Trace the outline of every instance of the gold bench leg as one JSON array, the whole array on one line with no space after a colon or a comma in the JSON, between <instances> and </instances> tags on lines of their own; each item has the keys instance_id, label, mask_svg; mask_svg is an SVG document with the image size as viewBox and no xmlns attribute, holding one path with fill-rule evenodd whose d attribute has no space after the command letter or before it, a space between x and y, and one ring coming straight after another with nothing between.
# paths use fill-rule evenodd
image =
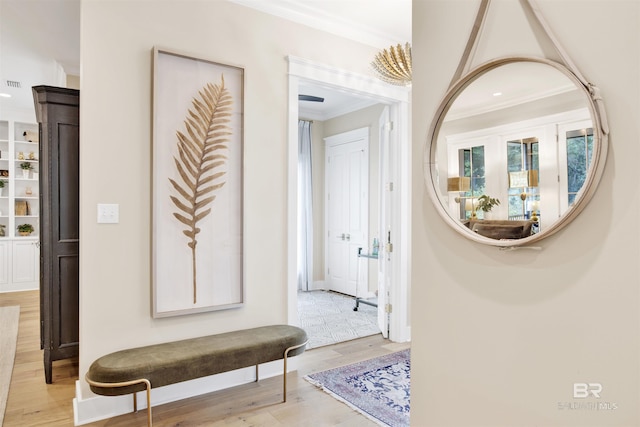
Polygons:
<instances>
[{"instance_id":1,"label":"gold bench leg","mask_svg":"<svg viewBox=\"0 0 640 427\"><path fill-rule=\"evenodd\" d=\"M115 388L128 386L143 383L145 384L146 391L147 405L147 415L148 427L152 427L152 414L150 394L151 389L151 385L149 380L145 379L141 379L123 382L113 383L106 383L98 382L88 379L88 373L85 377L85 379L89 385L104 388ZM135 391L133 395L134 411L132 412L137 412L137 396Z\"/></svg>"},{"instance_id":2,"label":"gold bench leg","mask_svg":"<svg viewBox=\"0 0 640 427\"><path fill-rule=\"evenodd\" d=\"M147 402L147 411L148 427L152 427L152 413L150 397L150 393L151 389L150 384L147 380L148 385L146 390Z\"/></svg>"},{"instance_id":3,"label":"gold bench leg","mask_svg":"<svg viewBox=\"0 0 640 427\"><path fill-rule=\"evenodd\" d=\"M287 348L284 353L283 362L283 402L286 402L287 396L287 363L288 353L293 350L297 349L304 346L309 342L305 341L304 343L294 346Z\"/></svg>"}]
</instances>

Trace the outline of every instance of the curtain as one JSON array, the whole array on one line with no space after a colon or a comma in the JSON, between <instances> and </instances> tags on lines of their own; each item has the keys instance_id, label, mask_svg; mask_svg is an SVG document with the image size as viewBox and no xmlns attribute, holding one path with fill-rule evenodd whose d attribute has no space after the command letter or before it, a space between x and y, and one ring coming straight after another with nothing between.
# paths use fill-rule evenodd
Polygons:
<instances>
[{"instance_id":1,"label":"curtain","mask_svg":"<svg viewBox=\"0 0 640 427\"><path fill-rule=\"evenodd\" d=\"M312 179L311 132L311 122L300 120L298 124L298 241L298 289L305 291L310 290L313 278L313 226Z\"/></svg>"}]
</instances>

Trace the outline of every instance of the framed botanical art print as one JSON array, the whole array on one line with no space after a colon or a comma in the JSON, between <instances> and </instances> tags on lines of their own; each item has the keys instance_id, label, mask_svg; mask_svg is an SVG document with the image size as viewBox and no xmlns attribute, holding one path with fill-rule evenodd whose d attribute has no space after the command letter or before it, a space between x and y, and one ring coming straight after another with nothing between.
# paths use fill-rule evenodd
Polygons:
<instances>
[{"instance_id":1,"label":"framed botanical art print","mask_svg":"<svg viewBox=\"0 0 640 427\"><path fill-rule=\"evenodd\" d=\"M197 58L155 47L153 51L153 127L152 152L152 317L163 317L238 307L244 303L243 262L243 137L244 69Z\"/></svg>"}]
</instances>

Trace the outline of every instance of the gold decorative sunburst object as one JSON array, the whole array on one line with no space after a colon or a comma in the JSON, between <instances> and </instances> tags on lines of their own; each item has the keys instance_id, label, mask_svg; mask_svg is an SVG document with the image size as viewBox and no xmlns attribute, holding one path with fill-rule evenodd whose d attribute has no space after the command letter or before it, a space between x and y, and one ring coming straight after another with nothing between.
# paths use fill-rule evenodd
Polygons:
<instances>
[{"instance_id":1,"label":"gold decorative sunburst object","mask_svg":"<svg viewBox=\"0 0 640 427\"><path fill-rule=\"evenodd\" d=\"M371 64L380 79L390 84L406 86L411 85L412 74L411 46L407 42L403 48L400 44L383 50L377 54Z\"/></svg>"}]
</instances>

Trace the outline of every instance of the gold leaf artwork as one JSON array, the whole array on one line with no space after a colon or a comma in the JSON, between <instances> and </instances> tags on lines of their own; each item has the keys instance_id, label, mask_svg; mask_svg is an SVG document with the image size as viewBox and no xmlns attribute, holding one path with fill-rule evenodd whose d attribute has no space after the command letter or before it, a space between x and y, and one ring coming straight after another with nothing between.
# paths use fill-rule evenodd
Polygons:
<instances>
[{"instance_id":1,"label":"gold leaf artwork","mask_svg":"<svg viewBox=\"0 0 640 427\"><path fill-rule=\"evenodd\" d=\"M174 157L175 168L179 176L177 180L169 178L170 183L177 193L169 197L177 209L172 215L184 226L183 234L189 238L187 245L191 250L192 257L193 303L197 302L197 277L196 260L197 236L201 230L197 224L211 213L211 206L216 197L215 192L224 186L225 165L227 160L225 152L228 148L227 144L232 133L229 125L233 100L231 94L224 84L224 77L222 74L220 85L208 83L198 93L199 97L193 97L192 104L184 121L186 132L177 132L177 147L178 155Z\"/></svg>"}]
</instances>

